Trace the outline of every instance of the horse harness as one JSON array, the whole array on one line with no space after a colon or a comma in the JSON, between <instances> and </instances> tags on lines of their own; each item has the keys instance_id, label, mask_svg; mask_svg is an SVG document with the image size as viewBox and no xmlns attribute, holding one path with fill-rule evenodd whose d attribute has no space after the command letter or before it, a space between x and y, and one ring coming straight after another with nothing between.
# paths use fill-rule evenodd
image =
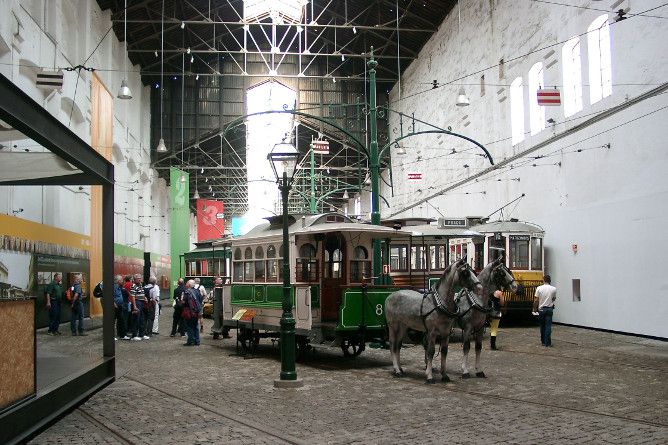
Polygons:
<instances>
[{"instance_id":1,"label":"horse harness","mask_svg":"<svg viewBox=\"0 0 668 445\"><path fill-rule=\"evenodd\" d=\"M435 285L435 287L424 293L420 309L420 313L426 333L427 330L426 318L434 312L438 311L450 318L455 318L460 326L464 316L472 310L476 310L485 314L491 314L492 308L484 308L470 290L465 288L460 291L455 298L456 311L453 311L447 308ZM434 307L424 314L424 302L431 297ZM465 297L469 304L469 307L461 313L460 302Z\"/></svg>"}]
</instances>

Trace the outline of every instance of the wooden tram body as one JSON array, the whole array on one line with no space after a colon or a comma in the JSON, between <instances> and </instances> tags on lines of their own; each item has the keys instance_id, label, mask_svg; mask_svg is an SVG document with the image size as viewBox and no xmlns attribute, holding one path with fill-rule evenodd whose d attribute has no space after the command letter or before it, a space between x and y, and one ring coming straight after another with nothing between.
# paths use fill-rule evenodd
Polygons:
<instances>
[{"instance_id":1,"label":"wooden tram body","mask_svg":"<svg viewBox=\"0 0 668 445\"><path fill-rule=\"evenodd\" d=\"M490 222L478 217L465 218L440 218L437 225L433 219L417 218L408 218L382 221L384 225L403 229L409 236L393 238L389 251L390 276L393 284L399 287L420 290L430 288L441 275L446 267L463 257L467 257L469 263L478 274L490 262L503 255L506 265L512 272L520 286L518 293L504 292L505 302L503 312L517 312L528 315L531 311L535 288L541 284L544 271L544 253L543 244L544 230L538 225L513 219L505 221Z\"/></svg>"},{"instance_id":2,"label":"wooden tram body","mask_svg":"<svg viewBox=\"0 0 668 445\"><path fill-rule=\"evenodd\" d=\"M357 355L364 350L366 342L385 337L384 302L388 295L398 288L370 284L372 271L372 238L389 239L401 233L390 228L360 223L336 212L316 215L290 216L289 239L290 276L294 319L298 350L312 344L330 343L341 347L345 355ZM231 263L231 282L223 287L223 325L232 328L239 328L242 345L250 348L261 337L278 338L282 311L283 275L282 216L277 216L254 228L246 235L234 238L230 241ZM255 311L252 320L235 320L234 315L241 309Z\"/></svg>"}]
</instances>

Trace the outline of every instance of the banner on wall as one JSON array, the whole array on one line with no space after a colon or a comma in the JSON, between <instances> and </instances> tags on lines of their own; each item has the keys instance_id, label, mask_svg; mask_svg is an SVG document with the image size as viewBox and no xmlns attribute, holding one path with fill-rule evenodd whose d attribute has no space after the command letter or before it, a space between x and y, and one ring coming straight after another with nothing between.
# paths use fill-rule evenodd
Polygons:
<instances>
[{"instance_id":1,"label":"banner on wall","mask_svg":"<svg viewBox=\"0 0 668 445\"><path fill-rule=\"evenodd\" d=\"M189 251L190 245L189 224L190 220L189 207L189 174L173 167L170 170L170 205L171 209L170 226L171 280L171 290L175 289L178 278L185 274L182 256L185 252Z\"/></svg>"},{"instance_id":2,"label":"banner on wall","mask_svg":"<svg viewBox=\"0 0 668 445\"><path fill-rule=\"evenodd\" d=\"M197 210L197 238L198 242L206 240L221 238L224 233L224 203L220 201L204 199L198 199L196 204Z\"/></svg>"}]
</instances>

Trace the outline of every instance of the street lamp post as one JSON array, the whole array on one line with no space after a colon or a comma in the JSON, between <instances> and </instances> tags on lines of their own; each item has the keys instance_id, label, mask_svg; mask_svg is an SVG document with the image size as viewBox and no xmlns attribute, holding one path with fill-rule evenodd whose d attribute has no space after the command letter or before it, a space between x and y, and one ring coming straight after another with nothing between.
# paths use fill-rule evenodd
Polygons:
<instances>
[{"instance_id":1,"label":"street lamp post","mask_svg":"<svg viewBox=\"0 0 668 445\"><path fill-rule=\"evenodd\" d=\"M268 156L281 193L283 218L282 228L283 232L283 296L282 307L283 311L280 321L281 370L279 379L274 380L274 386L281 388L293 388L303 386L303 381L297 378L296 368L295 333L295 322L292 310L290 271L289 240L288 228L289 224L288 199L289 194L300 155L296 148L292 144L284 143L276 144Z\"/></svg>"}]
</instances>

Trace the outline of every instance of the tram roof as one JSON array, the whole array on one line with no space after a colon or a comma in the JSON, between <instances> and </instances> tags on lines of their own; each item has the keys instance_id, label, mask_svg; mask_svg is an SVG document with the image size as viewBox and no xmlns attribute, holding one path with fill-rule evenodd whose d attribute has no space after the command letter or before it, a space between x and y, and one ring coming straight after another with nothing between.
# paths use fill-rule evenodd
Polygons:
<instances>
[{"instance_id":1,"label":"tram roof","mask_svg":"<svg viewBox=\"0 0 668 445\"><path fill-rule=\"evenodd\" d=\"M430 237L434 236L439 237L458 238L483 237L482 233L463 227L450 227L442 228L435 225L426 224L426 225L409 226L404 228L405 231L410 233L413 236L428 236Z\"/></svg>"},{"instance_id":2,"label":"tram roof","mask_svg":"<svg viewBox=\"0 0 668 445\"><path fill-rule=\"evenodd\" d=\"M526 222L514 221L496 221L492 222L489 222L472 227L470 229L482 233L493 233L497 232L508 233L539 233L544 234L544 229L538 225Z\"/></svg>"},{"instance_id":3,"label":"tram roof","mask_svg":"<svg viewBox=\"0 0 668 445\"><path fill-rule=\"evenodd\" d=\"M387 238L399 236L408 236L409 232L394 229L389 227L379 226L374 226L366 223L356 222L346 216L335 213L324 213L326 214L306 215L298 219L291 217L291 223L288 230L290 235L303 235L333 232L362 232L377 236L381 236ZM273 218L269 222L263 223L250 230L247 234L233 238L233 243L265 238L278 237L282 236L282 225L277 224ZM332 216L336 217L336 221L329 221L327 219Z\"/></svg>"}]
</instances>

